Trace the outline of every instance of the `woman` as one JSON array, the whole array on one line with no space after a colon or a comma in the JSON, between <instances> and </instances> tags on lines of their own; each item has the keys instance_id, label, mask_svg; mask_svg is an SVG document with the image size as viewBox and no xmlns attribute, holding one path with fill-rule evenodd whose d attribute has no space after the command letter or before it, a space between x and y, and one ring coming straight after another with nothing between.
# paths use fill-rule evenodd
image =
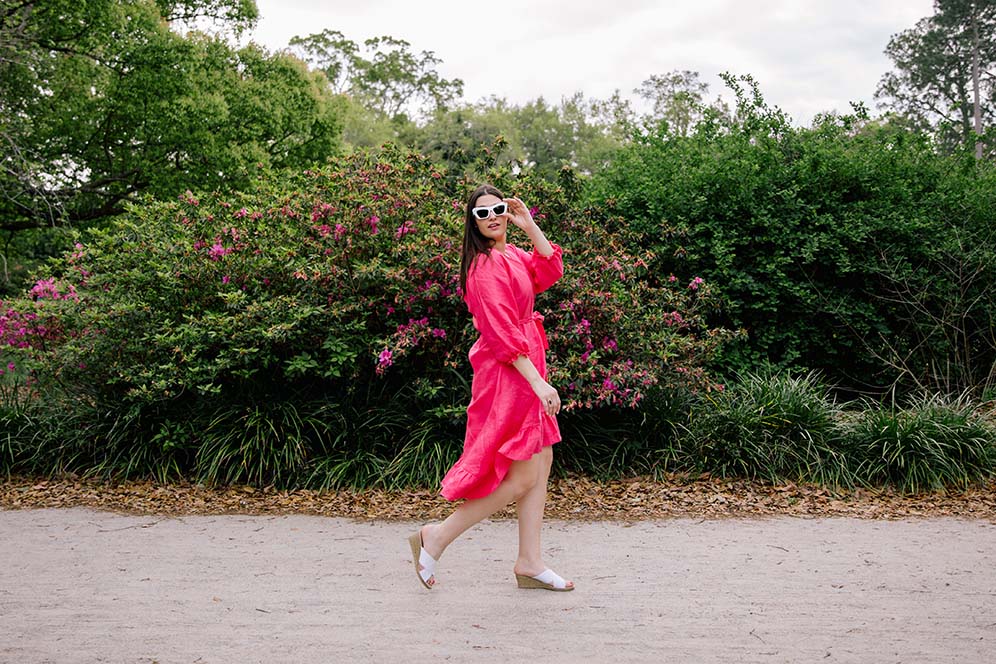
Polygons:
<instances>
[{"instance_id":1,"label":"woman","mask_svg":"<svg viewBox=\"0 0 996 664\"><path fill-rule=\"evenodd\" d=\"M450 543L470 527L514 501L518 517L519 549L514 571L519 587L569 591L575 587L545 566L541 557L540 537L553 444L561 440L555 417L562 407L558 393L546 380L545 350L547 346L541 316L533 311L534 296L553 285L564 274L560 248L548 241L521 200L504 197L498 189L485 184L471 193L467 204L461 266L461 286L476 329L481 335L468 354L474 372L463 454L442 480L442 495L449 500L466 499L442 523L426 525L409 538L418 577L426 588L433 588L435 564ZM508 221L524 231L534 246L530 254L506 242Z\"/></svg>"}]
</instances>

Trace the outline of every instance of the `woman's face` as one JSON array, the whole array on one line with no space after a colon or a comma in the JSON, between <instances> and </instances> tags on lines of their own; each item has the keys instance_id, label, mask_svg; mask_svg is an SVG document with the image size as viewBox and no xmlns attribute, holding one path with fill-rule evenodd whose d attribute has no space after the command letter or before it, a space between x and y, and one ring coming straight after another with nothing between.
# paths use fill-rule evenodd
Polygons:
<instances>
[{"instance_id":1,"label":"woman's face","mask_svg":"<svg viewBox=\"0 0 996 664\"><path fill-rule=\"evenodd\" d=\"M484 237L494 241L498 241L505 238L508 223L507 207L503 214L496 216L492 210L484 220L474 216L479 231ZM487 208L504 202L499 198L490 194L484 194L478 198L473 206L475 208Z\"/></svg>"}]
</instances>

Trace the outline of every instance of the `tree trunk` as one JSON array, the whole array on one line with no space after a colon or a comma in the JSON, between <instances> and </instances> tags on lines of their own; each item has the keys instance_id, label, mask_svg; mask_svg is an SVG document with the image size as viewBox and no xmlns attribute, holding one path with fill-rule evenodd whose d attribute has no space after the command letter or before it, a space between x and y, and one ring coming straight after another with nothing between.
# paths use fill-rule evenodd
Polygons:
<instances>
[{"instance_id":1,"label":"tree trunk","mask_svg":"<svg viewBox=\"0 0 996 664\"><path fill-rule=\"evenodd\" d=\"M972 16L973 42L972 61L974 116L974 130L976 135L975 150L975 156L978 162L983 158L982 127L980 97L980 41L978 25L978 15L973 11Z\"/></svg>"}]
</instances>

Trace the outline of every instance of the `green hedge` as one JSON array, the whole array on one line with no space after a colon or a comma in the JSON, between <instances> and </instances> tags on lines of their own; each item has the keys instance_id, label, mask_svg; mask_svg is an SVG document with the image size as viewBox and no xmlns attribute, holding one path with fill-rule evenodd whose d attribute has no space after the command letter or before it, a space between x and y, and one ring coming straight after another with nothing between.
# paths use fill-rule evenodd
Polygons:
<instances>
[{"instance_id":1,"label":"green hedge","mask_svg":"<svg viewBox=\"0 0 996 664\"><path fill-rule=\"evenodd\" d=\"M861 393L898 384L904 389L958 393L969 388L979 396L996 377L996 343L991 334L996 315L996 227L996 168L968 157L940 157L926 137L859 115L819 117L811 128L793 127L782 113L767 106L755 88L745 91L736 79L727 78L739 98L734 119L708 114L689 137L673 135L666 125L647 127L592 180L588 192L589 203L611 211L636 231L640 241L656 254L651 271L663 280L671 274L699 274L723 297L723 309L712 321L719 326L747 329L747 335L724 350L714 368L721 373L753 372L768 363L795 371L819 370L842 388Z\"/></svg>"}]
</instances>

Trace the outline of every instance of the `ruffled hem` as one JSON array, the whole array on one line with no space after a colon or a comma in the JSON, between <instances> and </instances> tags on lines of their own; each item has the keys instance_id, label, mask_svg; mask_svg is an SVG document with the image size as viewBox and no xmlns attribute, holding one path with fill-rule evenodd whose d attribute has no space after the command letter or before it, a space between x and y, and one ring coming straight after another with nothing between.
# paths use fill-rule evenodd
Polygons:
<instances>
[{"instance_id":1,"label":"ruffled hem","mask_svg":"<svg viewBox=\"0 0 996 664\"><path fill-rule=\"evenodd\" d=\"M449 501L455 501L461 499L477 499L485 497L494 492L504 479L513 461L527 460L544 448L562 441L559 437L548 440L545 436L539 445L525 448L532 450L524 453L523 447L509 440L496 452L490 473L483 475L475 475L464 469L459 461L451 468L443 479L440 494Z\"/></svg>"}]
</instances>

